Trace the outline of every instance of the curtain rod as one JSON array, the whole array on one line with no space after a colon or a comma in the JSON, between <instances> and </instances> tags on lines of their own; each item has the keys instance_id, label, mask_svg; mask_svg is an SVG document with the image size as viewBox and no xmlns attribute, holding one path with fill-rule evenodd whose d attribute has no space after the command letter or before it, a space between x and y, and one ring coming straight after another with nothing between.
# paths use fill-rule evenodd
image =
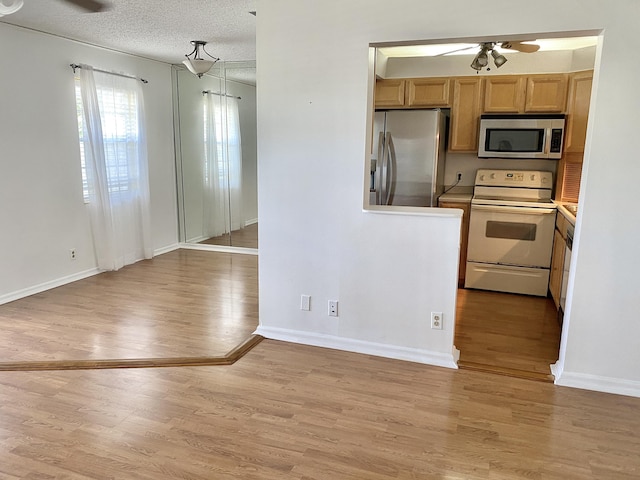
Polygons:
<instances>
[{"instance_id":1,"label":"curtain rod","mask_svg":"<svg viewBox=\"0 0 640 480\"><path fill-rule=\"evenodd\" d=\"M235 98L239 100L242 98L239 96L235 96L227 94L220 93L218 92L214 92L209 90L206 90L202 91L202 95L209 94L221 96L224 96L232 98Z\"/></svg>"},{"instance_id":2,"label":"curtain rod","mask_svg":"<svg viewBox=\"0 0 640 480\"><path fill-rule=\"evenodd\" d=\"M141 78L129 75L113 72L94 68L94 72L95 71L103 73L122 77L127 78L139 80L143 83L145 84L149 83L148 80ZM78 64L70 64L70 66L73 70L75 74L76 69L83 69L82 65Z\"/></svg>"}]
</instances>

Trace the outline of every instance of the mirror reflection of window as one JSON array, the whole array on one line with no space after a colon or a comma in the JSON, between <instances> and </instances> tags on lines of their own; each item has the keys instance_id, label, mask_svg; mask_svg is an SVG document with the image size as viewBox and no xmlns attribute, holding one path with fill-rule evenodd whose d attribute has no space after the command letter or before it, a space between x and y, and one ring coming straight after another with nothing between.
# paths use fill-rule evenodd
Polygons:
<instances>
[{"instance_id":1,"label":"mirror reflection of window","mask_svg":"<svg viewBox=\"0 0 640 480\"><path fill-rule=\"evenodd\" d=\"M200 79L178 66L175 72L176 91L177 168L178 174L180 229L180 241L205 248L234 247L258 249L257 229L257 148L255 62L218 62L214 68Z\"/></svg>"}]
</instances>

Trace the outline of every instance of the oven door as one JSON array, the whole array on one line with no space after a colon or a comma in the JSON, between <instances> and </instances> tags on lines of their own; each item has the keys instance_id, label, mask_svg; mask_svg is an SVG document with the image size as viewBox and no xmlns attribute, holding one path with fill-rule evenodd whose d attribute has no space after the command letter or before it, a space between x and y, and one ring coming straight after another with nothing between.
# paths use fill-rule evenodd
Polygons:
<instances>
[{"instance_id":1,"label":"oven door","mask_svg":"<svg viewBox=\"0 0 640 480\"><path fill-rule=\"evenodd\" d=\"M476 262L529 267L550 268L556 212L556 208L543 208L514 206L476 205L472 204L470 218L468 249L467 259L471 262Z\"/></svg>"}]
</instances>

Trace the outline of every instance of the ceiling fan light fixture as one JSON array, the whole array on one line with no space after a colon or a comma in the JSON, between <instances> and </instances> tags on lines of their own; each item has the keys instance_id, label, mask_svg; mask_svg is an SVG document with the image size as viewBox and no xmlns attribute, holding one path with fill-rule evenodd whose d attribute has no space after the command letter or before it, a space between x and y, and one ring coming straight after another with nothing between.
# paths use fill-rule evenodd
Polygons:
<instances>
[{"instance_id":1,"label":"ceiling fan light fixture","mask_svg":"<svg viewBox=\"0 0 640 480\"><path fill-rule=\"evenodd\" d=\"M194 45L194 50L188 54L185 55L186 59L182 63L186 66L189 71L200 78L211 69L216 62L220 59L211 55L203 47L208 43L203 41L193 40L190 44ZM211 58L211 60L202 58L201 51Z\"/></svg>"},{"instance_id":2,"label":"ceiling fan light fixture","mask_svg":"<svg viewBox=\"0 0 640 480\"><path fill-rule=\"evenodd\" d=\"M11 14L15 13L22 8L23 4L23 0L0 0L0 17Z\"/></svg>"},{"instance_id":3,"label":"ceiling fan light fixture","mask_svg":"<svg viewBox=\"0 0 640 480\"><path fill-rule=\"evenodd\" d=\"M494 49L491 52L492 58L493 56L494 63L497 68L499 68L507 62L507 58L498 52Z\"/></svg>"},{"instance_id":4,"label":"ceiling fan light fixture","mask_svg":"<svg viewBox=\"0 0 640 480\"><path fill-rule=\"evenodd\" d=\"M472 62L471 65L472 68L478 71L487 66L488 63L487 48L486 46L483 46Z\"/></svg>"}]
</instances>

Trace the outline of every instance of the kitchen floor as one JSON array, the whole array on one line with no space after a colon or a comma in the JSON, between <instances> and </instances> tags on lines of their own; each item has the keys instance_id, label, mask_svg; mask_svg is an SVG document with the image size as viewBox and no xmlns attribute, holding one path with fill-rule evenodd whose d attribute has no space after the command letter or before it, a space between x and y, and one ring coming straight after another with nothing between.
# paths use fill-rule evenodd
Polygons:
<instances>
[{"instance_id":1,"label":"kitchen floor","mask_svg":"<svg viewBox=\"0 0 640 480\"><path fill-rule=\"evenodd\" d=\"M553 381L549 366L557 361L560 341L561 329L557 320L557 311L551 298L467 289L458 289L458 296L455 345L461 353L459 364L460 368L493 372L518 377L544 381Z\"/></svg>"}]
</instances>

